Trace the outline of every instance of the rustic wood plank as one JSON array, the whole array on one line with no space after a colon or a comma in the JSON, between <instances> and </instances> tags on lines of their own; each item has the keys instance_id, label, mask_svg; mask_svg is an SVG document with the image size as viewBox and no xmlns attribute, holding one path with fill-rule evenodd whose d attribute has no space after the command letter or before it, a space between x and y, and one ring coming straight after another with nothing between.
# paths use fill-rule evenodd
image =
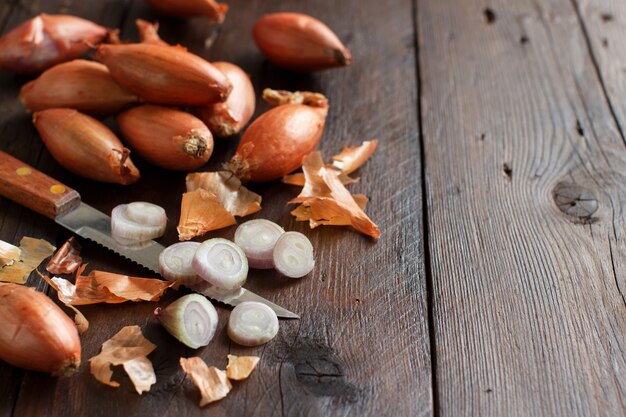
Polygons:
<instances>
[{"instance_id":1,"label":"rustic wood plank","mask_svg":"<svg viewBox=\"0 0 626 417\"><path fill-rule=\"evenodd\" d=\"M243 348L229 342L224 330L229 310L219 306L220 325L216 338L209 347L195 351L182 347L151 318L155 303L82 307L92 326L82 338L84 364L77 376L61 380L27 372L14 415L81 415L108 416L170 415L190 416L203 414L238 416L294 415L427 416L433 414L422 235L421 186L417 121L417 95L412 5L410 1L359 2L355 0L335 4L319 1L297 2L261 2L233 1L225 23L217 29L201 19L179 20L158 16L141 1L133 1L123 24L122 38L135 39L134 18L159 19L164 40L181 43L210 60L232 60L249 72L258 91L265 87L316 90L329 95L331 110L321 148L327 158L345 146L376 137L380 139L379 151L361 171L362 182L351 187L353 191L367 194L372 200L367 211L384 232L378 243L341 227L309 230L307 225L295 223L285 203L300 190L276 183L250 187L264 196L264 210L254 217L275 220L287 229L306 232L317 249L317 267L312 275L302 280L282 280L273 272L253 271L246 287L302 315L301 321L282 321L278 338L261 348ZM261 57L249 36L254 22L263 13L277 10L295 10L309 13L327 22L346 41L356 59L353 67L312 75L290 73L273 67ZM176 241L175 223L179 215L180 195L184 188L184 174L158 170L133 157L142 173L142 181L130 187L103 185L75 178L50 161L49 171L80 192L84 201L106 212L119 203L135 200L152 201L165 207L172 221L162 242L168 245ZM101 344L125 325L141 324L145 335L159 346L151 357L159 380L150 393L139 397L119 369L114 375L123 385L117 390L98 383L89 374L87 359L99 352ZM182 356L202 356L209 364L224 367L227 353L260 355L262 361L250 380L237 384L231 396L204 409L197 408L198 392L183 376L177 361ZM85 241L84 257L96 268L147 276L146 272ZM215 170L234 152L235 141L220 141L206 170ZM94 1L85 10L94 21L107 13ZM6 128L12 137L18 129L31 128L25 119ZM10 151L27 159L29 152L14 141ZM22 224L18 217L3 216L10 227ZM234 227L210 235L232 238ZM171 293L157 305L165 306L179 295ZM257 114L269 108L259 100ZM53 228L60 240L68 235ZM41 157L50 160L46 150Z\"/></svg>"},{"instance_id":2,"label":"rustic wood plank","mask_svg":"<svg viewBox=\"0 0 626 417\"><path fill-rule=\"evenodd\" d=\"M622 290L616 284L615 259L625 259L626 151L602 91L572 3L566 0L468 1L418 0L422 110L428 210L429 246L431 255L439 414L443 416L474 415L618 416L626 414L626 338L626 316Z\"/></svg>"}]
</instances>

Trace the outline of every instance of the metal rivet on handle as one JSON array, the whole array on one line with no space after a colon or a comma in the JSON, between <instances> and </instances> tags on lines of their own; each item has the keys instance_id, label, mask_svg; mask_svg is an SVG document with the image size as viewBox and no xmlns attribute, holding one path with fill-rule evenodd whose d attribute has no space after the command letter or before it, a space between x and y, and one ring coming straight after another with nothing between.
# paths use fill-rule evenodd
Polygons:
<instances>
[{"instance_id":1,"label":"metal rivet on handle","mask_svg":"<svg viewBox=\"0 0 626 417\"><path fill-rule=\"evenodd\" d=\"M65 192L66 190L66 189L63 185L57 184L50 187L50 192L54 194L61 194Z\"/></svg>"},{"instance_id":2,"label":"metal rivet on handle","mask_svg":"<svg viewBox=\"0 0 626 417\"><path fill-rule=\"evenodd\" d=\"M27 176L31 174L32 174L32 169L28 167L21 167L17 169L15 171L18 176Z\"/></svg>"}]
</instances>

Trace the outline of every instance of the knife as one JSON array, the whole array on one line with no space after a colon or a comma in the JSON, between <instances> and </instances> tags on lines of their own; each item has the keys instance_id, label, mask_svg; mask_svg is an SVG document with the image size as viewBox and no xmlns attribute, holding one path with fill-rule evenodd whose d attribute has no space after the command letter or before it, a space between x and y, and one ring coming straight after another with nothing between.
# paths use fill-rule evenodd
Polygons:
<instances>
[{"instance_id":1,"label":"knife","mask_svg":"<svg viewBox=\"0 0 626 417\"><path fill-rule=\"evenodd\" d=\"M119 244L111 236L110 217L96 209L82 202L78 192L5 153L0 150L0 195L10 199L47 217L81 237L91 240L144 267L159 274L158 260L159 254L166 248L154 241L150 241L140 248L131 248ZM279 317L299 319L298 315L283 308L244 288L226 295L213 291L205 285L191 288L216 301L235 306L245 301L256 301L265 304L274 310Z\"/></svg>"}]
</instances>

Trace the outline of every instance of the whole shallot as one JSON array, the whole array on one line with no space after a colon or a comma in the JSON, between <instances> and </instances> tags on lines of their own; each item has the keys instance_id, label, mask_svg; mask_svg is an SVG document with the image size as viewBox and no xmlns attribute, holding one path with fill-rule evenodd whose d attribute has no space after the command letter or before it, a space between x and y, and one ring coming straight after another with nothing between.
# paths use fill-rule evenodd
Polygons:
<instances>
[{"instance_id":1,"label":"whole shallot","mask_svg":"<svg viewBox=\"0 0 626 417\"><path fill-rule=\"evenodd\" d=\"M72 109L49 109L37 112L33 116L33 121L47 148L55 159L64 167L77 175L93 180L126 185L136 182L140 176L139 172L129 157L130 152L122 144L112 131L103 124L95 119Z\"/></svg>"},{"instance_id":2,"label":"whole shallot","mask_svg":"<svg viewBox=\"0 0 626 417\"><path fill-rule=\"evenodd\" d=\"M107 29L90 21L69 15L55 15L41 14L24 22L0 38L0 68L21 73L38 73L56 64L77 58L89 50L91 46L101 43L108 35Z\"/></svg>"},{"instance_id":3,"label":"whole shallot","mask_svg":"<svg viewBox=\"0 0 626 417\"><path fill-rule=\"evenodd\" d=\"M190 53L181 47L169 46L147 43L137 44L107 45L101 45L94 57L107 66L113 78L119 83L126 87L147 102L161 104L199 106L226 100L232 88L231 84L223 73L208 62L196 55Z\"/></svg>"},{"instance_id":4,"label":"whole shallot","mask_svg":"<svg viewBox=\"0 0 626 417\"><path fill-rule=\"evenodd\" d=\"M261 17L254 26L253 33L254 40L263 54L275 65L284 68L297 71L316 71L336 67L350 65L352 61L351 53L344 45L330 28L320 21L308 15L299 13L273 13Z\"/></svg>"},{"instance_id":5,"label":"whole shallot","mask_svg":"<svg viewBox=\"0 0 626 417\"><path fill-rule=\"evenodd\" d=\"M200 118L206 123L208 127L216 136L225 137L234 135L240 132L248 122L254 113L255 107L255 95L254 88L248 75L239 67L233 64L226 62L216 62L212 64L225 74L233 87L231 92L226 101L216 103L206 106L198 108L196 111Z\"/></svg>"},{"instance_id":6,"label":"whole shallot","mask_svg":"<svg viewBox=\"0 0 626 417\"><path fill-rule=\"evenodd\" d=\"M120 114L117 119L123 136L130 147L144 159L160 167L173 170L194 170L205 164L211 156L213 149L213 138L211 132L201 120L190 114L176 109L151 105L142 105Z\"/></svg>"},{"instance_id":7,"label":"whole shallot","mask_svg":"<svg viewBox=\"0 0 626 417\"><path fill-rule=\"evenodd\" d=\"M220 3L214 0L147 0L148 3L159 12L166 15L175 17L186 18L198 16L205 16L213 21L222 22L228 9L228 4Z\"/></svg>"},{"instance_id":8,"label":"whole shallot","mask_svg":"<svg viewBox=\"0 0 626 417\"><path fill-rule=\"evenodd\" d=\"M264 98L277 106L258 117L247 129L240 142L233 157L227 165L228 169L243 181L262 182L278 179L302 166L302 159L316 147L322 135L328 108L328 100L320 93L302 92L292 93L265 89Z\"/></svg>"},{"instance_id":9,"label":"whole shallot","mask_svg":"<svg viewBox=\"0 0 626 417\"><path fill-rule=\"evenodd\" d=\"M0 283L0 355L0 359L19 367L31 370L50 373L59 376L67 376L73 374L79 367L81 360L81 347L78 332L74 323L49 297L31 288L11 283Z\"/></svg>"},{"instance_id":10,"label":"whole shallot","mask_svg":"<svg viewBox=\"0 0 626 417\"><path fill-rule=\"evenodd\" d=\"M106 67L101 63L78 59L70 62L59 64L43 72L38 78L25 84L20 90L20 100L29 111L33 112L51 108L71 108L95 116L105 116L117 113L127 104L137 101L137 96L114 81Z\"/></svg>"}]
</instances>

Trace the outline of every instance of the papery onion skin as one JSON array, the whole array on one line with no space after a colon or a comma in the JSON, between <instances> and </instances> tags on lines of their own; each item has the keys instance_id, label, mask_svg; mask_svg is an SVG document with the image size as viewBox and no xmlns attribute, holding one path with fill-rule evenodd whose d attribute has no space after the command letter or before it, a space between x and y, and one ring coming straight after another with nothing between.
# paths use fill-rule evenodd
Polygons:
<instances>
[{"instance_id":1,"label":"papery onion skin","mask_svg":"<svg viewBox=\"0 0 626 417\"><path fill-rule=\"evenodd\" d=\"M0 38L0 68L20 73L38 73L59 63L77 58L89 50L91 46L100 44L107 36L109 30L90 21L69 15L53 15L42 14L24 22Z\"/></svg>"},{"instance_id":2,"label":"papery onion skin","mask_svg":"<svg viewBox=\"0 0 626 417\"><path fill-rule=\"evenodd\" d=\"M254 113L255 107L255 95L254 88L248 75L239 67L233 64L226 62L214 62L213 65L223 72L232 84L233 88L229 96L225 102L216 103L208 106L200 107L195 110L199 117L206 123L208 127L216 136L225 137L231 136L240 132L249 121Z\"/></svg>"},{"instance_id":3,"label":"papery onion skin","mask_svg":"<svg viewBox=\"0 0 626 417\"><path fill-rule=\"evenodd\" d=\"M232 159L228 164L228 169L243 181L263 182L275 180L301 167L303 157L312 151L317 145L322 136L325 122L325 112L320 114L320 109L301 104L284 104L269 110L254 121L245 132Z\"/></svg>"},{"instance_id":4,"label":"papery onion skin","mask_svg":"<svg viewBox=\"0 0 626 417\"><path fill-rule=\"evenodd\" d=\"M139 155L150 163L166 169L188 171L197 169L207 162L213 152L213 138L211 132L201 120L190 114L176 109L152 105L143 105L121 113L117 119L123 136L127 144Z\"/></svg>"},{"instance_id":5,"label":"papery onion skin","mask_svg":"<svg viewBox=\"0 0 626 417\"><path fill-rule=\"evenodd\" d=\"M33 121L46 147L57 161L68 170L80 176L97 181L127 185L136 182L140 177L139 171L128 156L129 152L114 134L105 125L93 118L72 109L47 109L33 114Z\"/></svg>"},{"instance_id":6,"label":"papery onion skin","mask_svg":"<svg viewBox=\"0 0 626 417\"><path fill-rule=\"evenodd\" d=\"M73 60L73 61L57 65L45 71L36 79L25 84L20 90L20 101L31 112L60 107L74 109L95 116L106 116L117 113L125 106L138 100L137 96L114 81L106 67L102 64L85 60Z\"/></svg>"},{"instance_id":7,"label":"papery onion skin","mask_svg":"<svg viewBox=\"0 0 626 417\"><path fill-rule=\"evenodd\" d=\"M228 10L228 5L223 3L219 3L214 0L147 0L148 3L159 12L166 15L175 17L186 18L200 16L206 16L211 20L219 23L223 22L225 15Z\"/></svg>"},{"instance_id":8,"label":"papery onion skin","mask_svg":"<svg viewBox=\"0 0 626 417\"><path fill-rule=\"evenodd\" d=\"M78 369L81 359L81 347L78 332L74 323L50 298L34 289L15 284L0 283L0 354L0 358L13 365L26 369L50 373L57 376L68 376L72 374Z\"/></svg>"},{"instance_id":9,"label":"papery onion skin","mask_svg":"<svg viewBox=\"0 0 626 417\"><path fill-rule=\"evenodd\" d=\"M308 15L299 13L275 13L263 16L256 23L253 29L253 37L261 52L276 66L296 71L316 71L350 65L353 59L350 52L331 29L320 21Z\"/></svg>"},{"instance_id":10,"label":"papery onion skin","mask_svg":"<svg viewBox=\"0 0 626 417\"><path fill-rule=\"evenodd\" d=\"M120 45L101 45L93 57L107 66L113 78L118 82L139 96L144 101L157 104L199 106L226 100L232 87L225 75L207 61L178 47L158 45L146 43Z\"/></svg>"}]
</instances>

